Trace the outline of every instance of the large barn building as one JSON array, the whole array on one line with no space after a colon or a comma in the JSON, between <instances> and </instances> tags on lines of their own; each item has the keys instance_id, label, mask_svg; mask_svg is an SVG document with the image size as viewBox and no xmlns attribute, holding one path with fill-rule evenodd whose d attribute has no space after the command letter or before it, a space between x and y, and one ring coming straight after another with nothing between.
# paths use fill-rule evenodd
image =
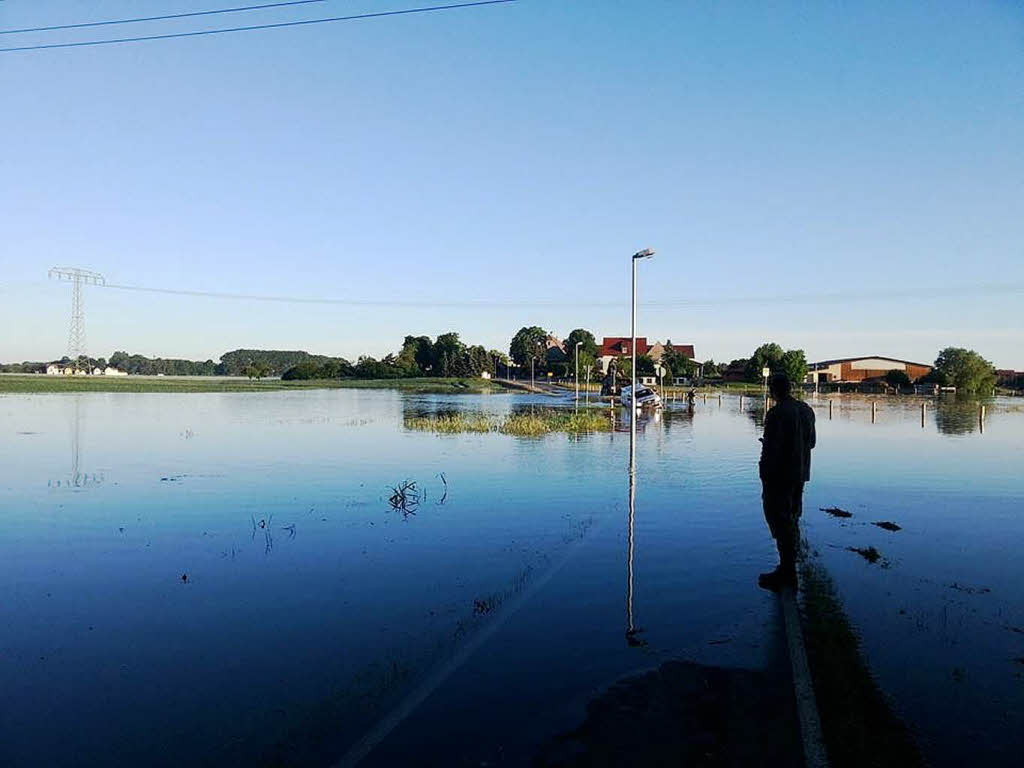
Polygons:
<instances>
[{"instance_id":1,"label":"large barn building","mask_svg":"<svg viewBox=\"0 0 1024 768\"><path fill-rule=\"evenodd\" d=\"M889 371L896 370L904 371L912 382L932 372L933 366L904 360L879 356L868 356L836 359L810 363L807 378L807 383L828 383L833 382L844 383L848 382L852 383L884 378Z\"/></svg>"}]
</instances>

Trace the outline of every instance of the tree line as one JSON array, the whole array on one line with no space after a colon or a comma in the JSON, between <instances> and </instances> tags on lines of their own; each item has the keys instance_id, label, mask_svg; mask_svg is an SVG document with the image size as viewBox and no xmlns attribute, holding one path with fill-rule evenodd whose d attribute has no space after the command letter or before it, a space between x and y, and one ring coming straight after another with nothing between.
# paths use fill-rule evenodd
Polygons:
<instances>
[{"instance_id":1,"label":"tree line","mask_svg":"<svg viewBox=\"0 0 1024 768\"><path fill-rule=\"evenodd\" d=\"M286 380L328 379L337 378L388 379L424 377L479 377L485 372L496 374L506 372L509 358L498 350L489 350L481 345L466 345L460 338L458 333L450 332L435 337L406 335L398 353L389 354L378 360L370 356L360 356L355 363L339 357L303 361L285 370L281 377Z\"/></svg>"},{"instance_id":2,"label":"tree line","mask_svg":"<svg viewBox=\"0 0 1024 768\"><path fill-rule=\"evenodd\" d=\"M913 381L905 370L897 369L887 371L884 377L887 383L897 388L914 384L936 384L955 387L957 392L973 395L990 395L997 384L997 374L992 363L973 350L956 347L946 347L938 353L931 372ZM763 368L767 368L773 373L784 373L793 384L799 385L805 381L809 369L803 349L785 350L778 344L770 342L757 347L749 358L733 360L727 368L734 370L742 369L747 382L761 382Z\"/></svg>"},{"instance_id":3,"label":"tree line","mask_svg":"<svg viewBox=\"0 0 1024 768\"><path fill-rule=\"evenodd\" d=\"M423 377L478 377L486 371L498 376L509 376L514 366L527 375L532 365L534 375L567 378L575 374L577 358L581 379L589 369L595 381L603 375L598 357L600 349L593 333L580 327L569 332L561 346L548 345L552 334L540 326L523 326L511 339L508 354L479 345L466 345L454 331L433 338L423 335L406 335L399 350L380 359L361 355L354 363L344 358L312 354L304 351L237 349L222 354L218 362L148 357L116 350L109 359L81 356L74 360L63 356L57 364L86 371L109 366L134 375L212 375L262 377L279 376L287 380L351 378L380 379ZM803 349L785 349L772 341L759 345L748 358L735 359L727 365L710 360L698 364L675 349L669 339L658 362L647 353L637 356L637 375L661 375L667 379L695 376L699 367L704 378L712 380L726 375L760 383L764 367L775 373L784 373L796 385L804 383L809 367ZM913 382L903 370L888 371L884 379L895 387L918 383L957 387L958 392L983 395L991 393L998 382L994 365L974 350L949 346L940 351L929 374ZM0 373L45 373L47 363L27 361L0 365ZM1024 389L1024 375L998 381L1003 387ZM621 376L631 376L629 356L618 357L617 368Z\"/></svg>"},{"instance_id":4,"label":"tree line","mask_svg":"<svg viewBox=\"0 0 1024 768\"><path fill-rule=\"evenodd\" d=\"M577 367L581 378L590 370L593 378L598 379L605 374L599 360L600 348L593 333L586 329L576 328L567 334L561 347L549 347L548 340L554 334L538 326L523 326L513 337L510 344L510 357L512 362L522 370L545 376L549 373L556 377L567 378L574 375ZM637 375L660 375L669 379L680 376L691 376L696 374L698 363L684 355L667 339L661 358L657 361L648 353L637 355ZM616 356L616 368L619 374L625 377L631 377L632 356ZM703 365L715 366L714 360Z\"/></svg>"}]
</instances>

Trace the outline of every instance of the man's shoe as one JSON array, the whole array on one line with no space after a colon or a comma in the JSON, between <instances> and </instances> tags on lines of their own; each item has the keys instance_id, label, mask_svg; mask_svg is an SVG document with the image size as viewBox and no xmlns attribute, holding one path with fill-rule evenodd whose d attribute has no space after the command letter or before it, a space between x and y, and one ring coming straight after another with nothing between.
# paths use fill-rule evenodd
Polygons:
<instances>
[{"instance_id":1,"label":"man's shoe","mask_svg":"<svg viewBox=\"0 0 1024 768\"><path fill-rule=\"evenodd\" d=\"M758 579L758 585L763 588L776 592L780 591L784 587L796 587L796 575L795 570L783 569L780 567L770 572L762 573Z\"/></svg>"}]
</instances>

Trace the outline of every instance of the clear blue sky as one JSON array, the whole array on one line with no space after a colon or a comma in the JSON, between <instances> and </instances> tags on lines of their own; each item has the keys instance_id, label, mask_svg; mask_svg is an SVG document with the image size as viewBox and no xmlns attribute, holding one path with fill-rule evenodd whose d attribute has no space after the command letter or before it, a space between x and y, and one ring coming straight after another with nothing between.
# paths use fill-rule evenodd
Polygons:
<instances>
[{"instance_id":1,"label":"clear blue sky","mask_svg":"<svg viewBox=\"0 0 1024 768\"><path fill-rule=\"evenodd\" d=\"M86 296L89 352L103 357L118 349L152 355L213 358L234 347L294 348L352 357L395 350L404 334L459 331L465 340L503 349L519 326L538 324L562 335L580 325L604 336L628 333L629 253L649 245L659 254L641 267L641 291L640 333L695 344L698 357L728 361L768 339L805 350L811 359L871 353L931 361L941 345L972 346L1001 367L1024 369L1024 292L1008 290L1024 284L1024 6L1017 2L739 3L522 0L512 4L449 12L118 46L0 54L0 328L0 360L50 359L65 352L70 287L45 280L49 266L69 264L98 270L116 284L308 297L480 303L470 307L357 307L257 302L93 289ZM202 28L408 7L417 3L332 0L296 9L61 33L0 36L0 46ZM232 6L232 0L77 1L0 1L0 28ZM767 298L836 293L846 297L814 302Z\"/></svg>"}]
</instances>

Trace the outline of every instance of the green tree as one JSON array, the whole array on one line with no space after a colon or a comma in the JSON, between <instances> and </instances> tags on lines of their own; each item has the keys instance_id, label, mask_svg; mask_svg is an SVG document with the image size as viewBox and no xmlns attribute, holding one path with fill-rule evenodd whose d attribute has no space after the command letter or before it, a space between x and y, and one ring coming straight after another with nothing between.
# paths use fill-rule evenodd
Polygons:
<instances>
[{"instance_id":1,"label":"green tree","mask_svg":"<svg viewBox=\"0 0 1024 768\"><path fill-rule=\"evenodd\" d=\"M508 355L498 350L493 349L488 351L489 369L494 375L507 375L507 369L510 361Z\"/></svg>"},{"instance_id":2,"label":"green tree","mask_svg":"<svg viewBox=\"0 0 1024 768\"><path fill-rule=\"evenodd\" d=\"M778 364L778 370L786 375L790 382L795 386L799 386L805 381L808 370L808 366L803 349L785 351L781 357Z\"/></svg>"},{"instance_id":3,"label":"green tree","mask_svg":"<svg viewBox=\"0 0 1024 768\"><path fill-rule=\"evenodd\" d=\"M758 347L747 361L745 368L746 379L750 382L760 382L762 378L762 370L766 367L774 371L779 369L784 350L776 343L769 342Z\"/></svg>"},{"instance_id":4,"label":"green tree","mask_svg":"<svg viewBox=\"0 0 1024 768\"><path fill-rule=\"evenodd\" d=\"M656 375L656 369L655 362L651 356L646 354L636 356L636 363L638 376L645 375Z\"/></svg>"},{"instance_id":5,"label":"green tree","mask_svg":"<svg viewBox=\"0 0 1024 768\"><path fill-rule=\"evenodd\" d=\"M897 369L891 369L885 375L885 381L890 385L897 388L908 386L912 383L910 378L905 370Z\"/></svg>"},{"instance_id":6,"label":"green tree","mask_svg":"<svg viewBox=\"0 0 1024 768\"><path fill-rule=\"evenodd\" d=\"M575 373L578 364L581 379L584 379L586 370L593 365L597 357L598 347L594 334L584 328L577 328L569 333L565 341L565 350L567 359L565 367L567 372ZM581 342L578 352L576 346L577 342Z\"/></svg>"},{"instance_id":7,"label":"green tree","mask_svg":"<svg viewBox=\"0 0 1024 768\"><path fill-rule=\"evenodd\" d=\"M243 370L243 375L245 375L251 380L255 379L258 381L268 374L268 366L260 361L254 361L245 366Z\"/></svg>"},{"instance_id":8,"label":"green tree","mask_svg":"<svg viewBox=\"0 0 1024 768\"><path fill-rule=\"evenodd\" d=\"M597 343L593 333L585 329L577 328L570 332L566 338L564 344L566 353L571 361L575 353L576 342L582 342L579 350L581 361L585 353L591 359L596 358L598 349Z\"/></svg>"},{"instance_id":9,"label":"green tree","mask_svg":"<svg viewBox=\"0 0 1024 768\"><path fill-rule=\"evenodd\" d=\"M704 378L716 378L721 376L726 366L725 364L718 364L713 359L709 359L702 364L702 369Z\"/></svg>"},{"instance_id":10,"label":"green tree","mask_svg":"<svg viewBox=\"0 0 1024 768\"><path fill-rule=\"evenodd\" d=\"M480 345L470 345L466 350L464 355L466 372L464 375L476 377L480 376L483 371L488 371L492 370L491 357L485 348Z\"/></svg>"},{"instance_id":11,"label":"green tree","mask_svg":"<svg viewBox=\"0 0 1024 768\"><path fill-rule=\"evenodd\" d=\"M305 362L293 366L284 372L281 377L283 381L298 380L308 380L320 378L320 367L314 363L310 362Z\"/></svg>"},{"instance_id":12,"label":"green tree","mask_svg":"<svg viewBox=\"0 0 1024 768\"><path fill-rule=\"evenodd\" d=\"M460 341L458 333L450 332L437 336L432 348L434 364L441 377L448 377L458 375L457 370L462 367L461 359L465 351L465 345Z\"/></svg>"},{"instance_id":13,"label":"green tree","mask_svg":"<svg viewBox=\"0 0 1024 768\"><path fill-rule=\"evenodd\" d=\"M521 328L512 339L510 346L510 355L515 363L520 366L529 366L532 359L537 367L541 367L546 360L547 347L546 342L548 335L547 331L537 326Z\"/></svg>"},{"instance_id":14,"label":"green tree","mask_svg":"<svg viewBox=\"0 0 1024 768\"><path fill-rule=\"evenodd\" d=\"M667 340L664 349L660 363L667 369L665 373L665 377L680 376L692 376L696 371L696 366L695 362L673 347L671 340Z\"/></svg>"},{"instance_id":15,"label":"green tree","mask_svg":"<svg viewBox=\"0 0 1024 768\"><path fill-rule=\"evenodd\" d=\"M239 349L228 352L221 356L217 372L226 375L245 375L245 367L258 362L264 366L265 375L279 375L289 368L303 362L314 362L321 363L329 358L319 355L312 355L304 351L258 350L247 349ZM156 370L155 372L170 372L166 370ZM165 362L158 359L152 362Z\"/></svg>"},{"instance_id":16,"label":"green tree","mask_svg":"<svg viewBox=\"0 0 1024 768\"><path fill-rule=\"evenodd\" d=\"M975 351L962 348L948 347L940 351L935 363L935 370L946 385L955 386L958 392L974 395L989 395L996 384L996 374L992 364Z\"/></svg>"},{"instance_id":17,"label":"green tree","mask_svg":"<svg viewBox=\"0 0 1024 768\"><path fill-rule=\"evenodd\" d=\"M615 358L616 369L618 378L631 379L632 361L631 357L627 356L619 356Z\"/></svg>"},{"instance_id":18,"label":"green tree","mask_svg":"<svg viewBox=\"0 0 1024 768\"><path fill-rule=\"evenodd\" d=\"M397 357L397 365L405 371L406 375L413 376L425 373L430 369L433 361L433 345L429 337L406 335L402 347Z\"/></svg>"}]
</instances>

